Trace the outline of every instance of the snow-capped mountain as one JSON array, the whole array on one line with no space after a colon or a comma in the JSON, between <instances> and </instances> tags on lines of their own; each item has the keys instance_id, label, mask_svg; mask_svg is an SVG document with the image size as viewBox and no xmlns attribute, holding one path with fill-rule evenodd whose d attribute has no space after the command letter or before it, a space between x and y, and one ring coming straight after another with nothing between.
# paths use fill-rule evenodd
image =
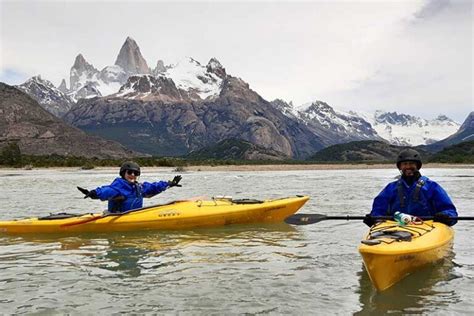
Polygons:
<instances>
[{"instance_id":1,"label":"snow-capped mountain","mask_svg":"<svg viewBox=\"0 0 474 316\"><path fill-rule=\"evenodd\" d=\"M172 84L181 98L192 100L201 100L218 96L222 89L222 83L227 75L225 69L216 58L212 58L205 66L192 58L188 57L181 60L175 64L165 65L162 60L158 60L155 68L151 70L144 59L136 42L128 36L119 52L114 65L107 66L99 70L86 60L82 54L77 55L70 70L70 84L68 89L64 78L58 89L65 94L74 102L83 99L110 96L132 99L142 99L146 100L157 99L163 99L163 89L168 91L173 90ZM43 100L39 99L40 104L44 104Z\"/></svg>"},{"instance_id":2,"label":"snow-capped mountain","mask_svg":"<svg viewBox=\"0 0 474 316\"><path fill-rule=\"evenodd\" d=\"M432 120L428 120L410 115L394 112L375 111L375 113L353 112L355 111L346 112L336 109L324 102L320 101L309 103L296 107L292 104L278 99L271 102L273 105L289 117L297 118L313 130L317 136L318 135L323 139L328 139L325 143L330 144L342 143L357 140L385 140L394 145L403 146L413 146L430 144L445 138L455 133L459 128L460 124L442 114Z\"/></svg>"},{"instance_id":3,"label":"snow-capped mountain","mask_svg":"<svg viewBox=\"0 0 474 316\"><path fill-rule=\"evenodd\" d=\"M439 151L446 147L460 143L470 141L474 141L474 110L467 117L456 133L453 134L448 137L441 140L435 143L426 146L426 149L434 152Z\"/></svg>"},{"instance_id":4,"label":"snow-capped mountain","mask_svg":"<svg viewBox=\"0 0 474 316\"><path fill-rule=\"evenodd\" d=\"M68 95L61 91L53 85L50 81L43 79L39 75L33 77L29 79L24 83L20 85L16 86L18 88L29 95L37 101L40 105L42 107L49 112L58 117L62 117L66 112L70 110L74 102Z\"/></svg>"},{"instance_id":5,"label":"snow-capped mountain","mask_svg":"<svg viewBox=\"0 0 474 316\"><path fill-rule=\"evenodd\" d=\"M416 145L430 143L447 137L458 129L459 124L444 116L430 121L404 114L378 112L374 114L357 113L340 111L321 101L314 101L298 108L282 100L266 101L243 80L227 74L225 69L217 59L211 58L207 64L202 64L193 58L187 57L174 64L166 64L158 58L155 68L151 69L143 57L137 44L132 38L128 37L121 48L114 65L105 66L102 70L97 69L80 53L75 59L70 71L69 89L64 79L56 90L51 83L39 85L40 77L30 81L37 83L36 88L31 88L32 84L25 81L23 89L49 111L63 117L76 126L86 129L90 127L97 131L104 128L103 137L109 135L104 126L125 124L119 130L128 130L130 122L137 123L136 135L143 135L143 146L137 149L152 149L161 154L155 145L160 142L164 145L160 150L174 154L182 154L189 150L208 145L220 139L239 136L249 141L270 146L279 146L278 150L290 156L303 157L325 146L360 140L386 140L395 145ZM142 122L149 122L157 130L144 131L140 129ZM118 131L113 129L111 133L120 142L124 135L113 134ZM51 106L52 100L64 100L64 104ZM157 137L153 140L148 139L151 134ZM177 143L181 144L179 148L172 148ZM188 125L182 125L185 120Z\"/></svg>"},{"instance_id":6,"label":"snow-capped mountain","mask_svg":"<svg viewBox=\"0 0 474 316\"><path fill-rule=\"evenodd\" d=\"M373 114L361 113L355 113L370 123L380 136L388 141L392 144L402 146L413 146L430 144L445 138L455 133L459 129L460 124L449 118L444 115L439 115L436 119L429 120L405 114L399 114L396 112L389 112L377 111Z\"/></svg>"},{"instance_id":7,"label":"snow-capped mountain","mask_svg":"<svg viewBox=\"0 0 474 316\"><path fill-rule=\"evenodd\" d=\"M196 101L218 97L221 91L223 79L226 75L225 70L218 61L214 58L210 60L207 66L203 66L197 61L191 58L186 58L174 65L169 66L163 71L157 75L140 75L130 76L127 81L120 89L118 93L111 97L121 97L127 99L139 99L149 101L153 100L172 101L182 100L191 101Z\"/></svg>"},{"instance_id":8,"label":"snow-capped mountain","mask_svg":"<svg viewBox=\"0 0 474 316\"><path fill-rule=\"evenodd\" d=\"M359 116L334 109L326 103L321 101L317 101L312 103L304 105L298 109L299 115L304 121L314 125L317 124L335 132L342 138L340 142L345 142L348 140L367 140L380 139L376 132L369 123Z\"/></svg>"},{"instance_id":9,"label":"snow-capped mountain","mask_svg":"<svg viewBox=\"0 0 474 316\"><path fill-rule=\"evenodd\" d=\"M189 93L198 95L200 99L205 99L214 96L218 96L221 90L222 81L226 74L225 70L217 59L212 58L206 66L202 66L199 62L191 58L187 58L168 68L163 75L173 80L177 87Z\"/></svg>"},{"instance_id":10,"label":"snow-capped mountain","mask_svg":"<svg viewBox=\"0 0 474 316\"><path fill-rule=\"evenodd\" d=\"M296 119L307 126L327 145L332 145L351 141L368 140L381 140L381 138L368 122L359 116L334 109L326 103L321 101L317 101L296 107L291 103L287 103L282 100L277 99L271 102L273 105L288 117Z\"/></svg>"},{"instance_id":11,"label":"snow-capped mountain","mask_svg":"<svg viewBox=\"0 0 474 316\"><path fill-rule=\"evenodd\" d=\"M82 98L89 98L99 96L106 96L117 92L126 81L128 77L124 70L119 66L115 65L106 67L100 71L98 70L91 64L86 61L82 54L79 54L76 58L74 63L70 71L70 88L67 93L72 99L76 101Z\"/></svg>"},{"instance_id":12,"label":"snow-capped mountain","mask_svg":"<svg viewBox=\"0 0 474 316\"><path fill-rule=\"evenodd\" d=\"M155 68L151 71L143 57L137 44L132 38L128 37L122 47L116 60L115 65L106 67L100 72L91 65L86 62L81 54L77 57L74 65L71 69L71 90L70 95L76 99L97 96L106 96L111 95L131 99L140 99L147 100L167 98L163 90L169 92L178 89L171 94L177 94L186 99L197 100L218 96L221 90L222 81L226 74L224 67L213 57L205 67L193 58L185 58L175 64L165 66L163 61L159 60Z\"/></svg>"}]
</instances>

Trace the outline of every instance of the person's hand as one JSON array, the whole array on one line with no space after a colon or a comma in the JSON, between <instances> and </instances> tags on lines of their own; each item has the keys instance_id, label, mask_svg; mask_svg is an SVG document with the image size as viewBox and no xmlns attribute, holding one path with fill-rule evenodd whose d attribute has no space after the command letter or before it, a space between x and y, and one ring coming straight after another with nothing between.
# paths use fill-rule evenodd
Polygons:
<instances>
[{"instance_id":1,"label":"person's hand","mask_svg":"<svg viewBox=\"0 0 474 316\"><path fill-rule=\"evenodd\" d=\"M90 191L86 189L79 187L77 187L78 190L82 192L85 196L84 195L84 199L89 198L94 199L98 199L98 196L95 190L92 190Z\"/></svg>"},{"instance_id":2,"label":"person's hand","mask_svg":"<svg viewBox=\"0 0 474 316\"><path fill-rule=\"evenodd\" d=\"M168 187L171 187L175 186L179 187L183 186L178 183L180 182L182 178L181 175L178 175L174 177L173 180L169 181L168 182Z\"/></svg>"},{"instance_id":3,"label":"person's hand","mask_svg":"<svg viewBox=\"0 0 474 316\"><path fill-rule=\"evenodd\" d=\"M452 221L452 219L447 215L441 212L437 213L433 216L433 221L442 223L447 225L451 225Z\"/></svg>"},{"instance_id":4,"label":"person's hand","mask_svg":"<svg viewBox=\"0 0 474 316\"><path fill-rule=\"evenodd\" d=\"M368 226L370 227L374 225L376 221L374 219L370 214L366 214L363 220L363 224L364 223Z\"/></svg>"}]
</instances>

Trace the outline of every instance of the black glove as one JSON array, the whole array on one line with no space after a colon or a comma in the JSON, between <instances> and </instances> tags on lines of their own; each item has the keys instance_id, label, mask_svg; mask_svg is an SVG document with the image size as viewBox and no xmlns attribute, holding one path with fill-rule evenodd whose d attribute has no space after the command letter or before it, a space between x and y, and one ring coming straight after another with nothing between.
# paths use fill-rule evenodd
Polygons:
<instances>
[{"instance_id":1,"label":"black glove","mask_svg":"<svg viewBox=\"0 0 474 316\"><path fill-rule=\"evenodd\" d=\"M82 192L85 196L84 195L84 199L86 198L97 199L99 198L95 190L91 190L90 192L89 190L79 187L77 187L78 190Z\"/></svg>"},{"instance_id":2,"label":"black glove","mask_svg":"<svg viewBox=\"0 0 474 316\"><path fill-rule=\"evenodd\" d=\"M452 225L452 219L447 215L443 213L439 212L440 213L436 213L433 217L433 221L442 223L448 225Z\"/></svg>"},{"instance_id":3,"label":"black glove","mask_svg":"<svg viewBox=\"0 0 474 316\"><path fill-rule=\"evenodd\" d=\"M172 179L174 180L168 181L168 186L171 187L175 186L179 187L183 186L178 183L181 181L182 177L179 175L176 176Z\"/></svg>"},{"instance_id":4,"label":"black glove","mask_svg":"<svg viewBox=\"0 0 474 316\"><path fill-rule=\"evenodd\" d=\"M366 214L364 220L363 218L363 223L367 224L366 225L370 227L374 225L376 221L374 219L370 214Z\"/></svg>"}]
</instances>

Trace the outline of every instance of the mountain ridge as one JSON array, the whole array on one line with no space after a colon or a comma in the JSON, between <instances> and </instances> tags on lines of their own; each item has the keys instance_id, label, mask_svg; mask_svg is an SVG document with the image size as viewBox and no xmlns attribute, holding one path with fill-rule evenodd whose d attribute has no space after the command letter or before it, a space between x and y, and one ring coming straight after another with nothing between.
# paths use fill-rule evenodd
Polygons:
<instances>
[{"instance_id":1,"label":"mountain ridge","mask_svg":"<svg viewBox=\"0 0 474 316\"><path fill-rule=\"evenodd\" d=\"M21 90L12 86L0 83L0 117L0 147L7 146L12 143L16 143L20 149L22 154L37 155L49 155L54 154L64 156L73 156L90 158L94 157L101 158L121 158L141 156L139 153L125 149L124 147L117 143L101 139L97 137L87 135L82 131L66 124L58 118L41 107L37 101Z\"/></svg>"},{"instance_id":2,"label":"mountain ridge","mask_svg":"<svg viewBox=\"0 0 474 316\"><path fill-rule=\"evenodd\" d=\"M108 66L99 71L80 54L75 59L70 72L70 89L63 80L56 90L72 101L69 112L57 114L68 122L92 134L117 141L136 150L161 155L181 155L202 147L206 147L228 138L239 138L298 159L309 156L321 148L335 144L361 140L388 140L395 144L413 145L415 140L424 143L432 143L455 132L457 126L444 116L437 121L447 123L434 128L443 132L434 135L428 124L421 119L410 115L393 112L377 113L373 115L364 115L354 112L343 112L322 101L315 100L302 109L282 100L266 101L242 79L229 75L224 67L214 56L205 65L189 56L173 64L167 65L159 58L154 69L149 68L137 44L131 37L127 37L120 50L114 65ZM412 130L408 136L403 128ZM46 107L38 96L37 101Z\"/></svg>"}]
</instances>

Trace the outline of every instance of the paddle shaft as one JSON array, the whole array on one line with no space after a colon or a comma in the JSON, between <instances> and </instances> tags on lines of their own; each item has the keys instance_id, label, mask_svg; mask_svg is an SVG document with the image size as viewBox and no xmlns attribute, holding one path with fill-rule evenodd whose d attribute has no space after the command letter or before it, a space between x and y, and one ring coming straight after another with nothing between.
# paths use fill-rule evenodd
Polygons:
<instances>
[{"instance_id":1,"label":"paddle shaft","mask_svg":"<svg viewBox=\"0 0 474 316\"><path fill-rule=\"evenodd\" d=\"M363 220L367 217L363 216L348 216L350 215L342 216L328 216L321 214L307 214L302 213L296 214L288 217L285 220L286 223L296 225L307 225L319 222L325 220ZM371 218L376 221L379 220L393 220L393 216L372 216ZM449 219L462 220L474 220L474 216L461 216L455 217ZM435 218L432 216L425 217L416 217L422 220L432 220Z\"/></svg>"},{"instance_id":2,"label":"paddle shaft","mask_svg":"<svg viewBox=\"0 0 474 316\"><path fill-rule=\"evenodd\" d=\"M344 216L323 216L325 217L321 219L323 220L361 220L365 219L365 216L352 216L346 215ZM451 217L448 219L465 220L474 220L474 216L461 216L457 217ZM373 219L378 220L392 220L394 216L372 216ZM433 216L429 216L425 217L421 216L423 217L416 217L425 220L433 220L434 218ZM315 215L317 214L299 214L302 215L308 216Z\"/></svg>"}]
</instances>

